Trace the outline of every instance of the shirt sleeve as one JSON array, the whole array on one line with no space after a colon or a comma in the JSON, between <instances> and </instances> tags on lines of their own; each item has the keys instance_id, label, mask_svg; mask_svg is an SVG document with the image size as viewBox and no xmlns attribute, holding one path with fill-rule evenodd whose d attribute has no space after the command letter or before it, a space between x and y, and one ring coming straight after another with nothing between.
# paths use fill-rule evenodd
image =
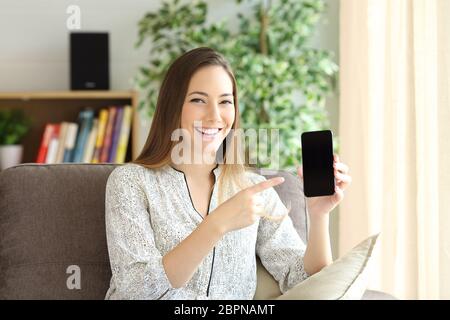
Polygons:
<instances>
[{"instance_id":1,"label":"shirt sleeve","mask_svg":"<svg viewBox=\"0 0 450 320\"><path fill-rule=\"evenodd\" d=\"M261 218L259 223L256 247L256 251L263 265L279 284L280 292L284 293L302 281L309 277L304 268L303 259L306 250L306 246L298 234L294 227L290 217L286 216L283 220L273 220ZM286 214L288 210L282 202L274 188L270 188L262 192L261 196L264 200L264 204L267 214L277 216ZM265 176L261 176L258 182L266 180Z\"/></svg>"},{"instance_id":2,"label":"shirt sleeve","mask_svg":"<svg viewBox=\"0 0 450 320\"><path fill-rule=\"evenodd\" d=\"M135 168L126 165L114 169L108 178L105 197L105 216L107 243L116 296L122 299L160 299L172 290L178 290L171 286L162 263L162 255L156 247L148 210L148 201Z\"/></svg>"}]
</instances>

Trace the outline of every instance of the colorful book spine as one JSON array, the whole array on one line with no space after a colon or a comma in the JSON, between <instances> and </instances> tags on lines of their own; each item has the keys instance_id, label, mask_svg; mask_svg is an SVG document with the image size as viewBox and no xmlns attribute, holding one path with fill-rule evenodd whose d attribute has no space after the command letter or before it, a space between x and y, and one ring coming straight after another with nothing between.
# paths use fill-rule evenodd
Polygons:
<instances>
[{"instance_id":1,"label":"colorful book spine","mask_svg":"<svg viewBox=\"0 0 450 320\"><path fill-rule=\"evenodd\" d=\"M49 145L54 129L54 125L56 124L51 123L47 123L44 129L44 132L42 138L41 143L36 160L36 163L45 163L46 161L46 157L48 150Z\"/></svg>"},{"instance_id":2,"label":"colorful book spine","mask_svg":"<svg viewBox=\"0 0 450 320\"><path fill-rule=\"evenodd\" d=\"M100 161L100 157L104 139L109 113L107 108L102 108L99 114L98 131L93 157L91 162L94 163L99 163Z\"/></svg>"},{"instance_id":3,"label":"colorful book spine","mask_svg":"<svg viewBox=\"0 0 450 320\"><path fill-rule=\"evenodd\" d=\"M113 163L115 162L117 152L117 148L119 140L121 127L122 127L123 115L124 107L118 107L117 112L115 124L114 123L113 136L112 143L110 153L108 158L108 162Z\"/></svg>"},{"instance_id":4,"label":"colorful book spine","mask_svg":"<svg viewBox=\"0 0 450 320\"><path fill-rule=\"evenodd\" d=\"M117 107L113 106L109 108L109 113L108 122L106 128L105 136L100 158L100 162L104 162L103 163L108 161L109 154L111 147L113 129L115 118L117 111Z\"/></svg>"},{"instance_id":5,"label":"colorful book spine","mask_svg":"<svg viewBox=\"0 0 450 320\"><path fill-rule=\"evenodd\" d=\"M95 147L95 144L98 132L98 118L94 119L93 125L87 141L85 151L83 157L83 162L86 163L90 163L92 160L93 155Z\"/></svg>"},{"instance_id":6,"label":"colorful book spine","mask_svg":"<svg viewBox=\"0 0 450 320\"><path fill-rule=\"evenodd\" d=\"M79 132L75 148L73 161L71 162L82 162L83 155L86 142L93 123L94 114L94 110L90 109L89 109L81 111L82 115L81 114L82 121L81 128Z\"/></svg>"},{"instance_id":7,"label":"colorful book spine","mask_svg":"<svg viewBox=\"0 0 450 320\"><path fill-rule=\"evenodd\" d=\"M70 123L67 136L64 154L63 162L71 162L71 161L73 157L73 153L75 145L78 129L78 124L76 123Z\"/></svg>"},{"instance_id":8,"label":"colorful book spine","mask_svg":"<svg viewBox=\"0 0 450 320\"><path fill-rule=\"evenodd\" d=\"M71 155L70 162L75 162L75 154L77 149L77 145L80 144L80 139L81 135L80 134L83 129L83 125L85 113L84 110L79 112L77 122L79 130L78 129L77 136L75 142L74 148Z\"/></svg>"},{"instance_id":9,"label":"colorful book spine","mask_svg":"<svg viewBox=\"0 0 450 320\"><path fill-rule=\"evenodd\" d=\"M58 147L59 139L59 134L61 125L59 124L55 124L49 144L45 163L51 164L56 162L56 155Z\"/></svg>"},{"instance_id":10,"label":"colorful book spine","mask_svg":"<svg viewBox=\"0 0 450 320\"><path fill-rule=\"evenodd\" d=\"M67 132L69 127L69 123L67 122L62 122L61 124L60 131L58 147L56 155L55 163L63 163L65 144L66 144Z\"/></svg>"},{"instance_id":11,"label":"colorful book spine","mask_svg":"<svg viewBox=\"0 0 450 320\"><path fill-rule=\"evenodd\" d=\"M130 131L131 127L132 113L132 107L130 106L124 106L122 125L120 132L120 135L117 150L116 159L116 163L120 164L124 163L129 142Z\"/></svg>"}]
</instances>

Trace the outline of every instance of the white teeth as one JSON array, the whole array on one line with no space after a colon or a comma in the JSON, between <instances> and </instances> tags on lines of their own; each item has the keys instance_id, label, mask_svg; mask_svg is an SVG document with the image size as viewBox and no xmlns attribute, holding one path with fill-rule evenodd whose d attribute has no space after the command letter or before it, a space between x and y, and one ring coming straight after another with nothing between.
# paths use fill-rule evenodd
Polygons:
<instances>
[{"instance_id":1,"label":"white teeth","mask_svg":"<svg viewBox=\"0 0 450 320\"><path fill-rule=\"evenodd\" d=\"M204 134L213 135L217 133L218 133L219 129L217 128L196 128L196 129Z\"/></svg>"}]
</instances>

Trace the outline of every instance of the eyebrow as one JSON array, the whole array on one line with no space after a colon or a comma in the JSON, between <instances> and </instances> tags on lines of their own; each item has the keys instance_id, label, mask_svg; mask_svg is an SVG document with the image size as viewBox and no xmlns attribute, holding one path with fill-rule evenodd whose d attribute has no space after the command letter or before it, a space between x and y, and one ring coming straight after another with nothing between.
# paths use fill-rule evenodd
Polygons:
<instances>
[{"instance_id":1,"label":"eyebrow","mask_svg":"<svg viewBox=\"0 0 450 320\"><path fill-rule=\"evenodd\" d=\"M196 91L194 91L189 94L187 95L189 96L195 94L203 95L204 96L208 97L208 94L204 92ZM230 93L225 93L221 95L220 96L220 97L227 96L234 96Z\"/></svg>"}]
</instances>

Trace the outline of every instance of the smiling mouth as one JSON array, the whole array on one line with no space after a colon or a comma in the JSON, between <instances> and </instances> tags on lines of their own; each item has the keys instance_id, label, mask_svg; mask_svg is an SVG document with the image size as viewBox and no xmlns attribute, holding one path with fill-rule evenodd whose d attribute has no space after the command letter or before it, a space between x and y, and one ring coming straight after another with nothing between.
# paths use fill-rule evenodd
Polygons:
<instances>
[{"instance_id":1,"label":"smiling mouth","mask_svg":"<svg viewBox=\"0 0 450 320\"><path fill-rule=\"evenodd\" d=\"M224 128L208 128L198 127L194 127L195 130L200 133L204 136L208 136L212 137L214 136Z\"/></svg>"}]
</instances>

